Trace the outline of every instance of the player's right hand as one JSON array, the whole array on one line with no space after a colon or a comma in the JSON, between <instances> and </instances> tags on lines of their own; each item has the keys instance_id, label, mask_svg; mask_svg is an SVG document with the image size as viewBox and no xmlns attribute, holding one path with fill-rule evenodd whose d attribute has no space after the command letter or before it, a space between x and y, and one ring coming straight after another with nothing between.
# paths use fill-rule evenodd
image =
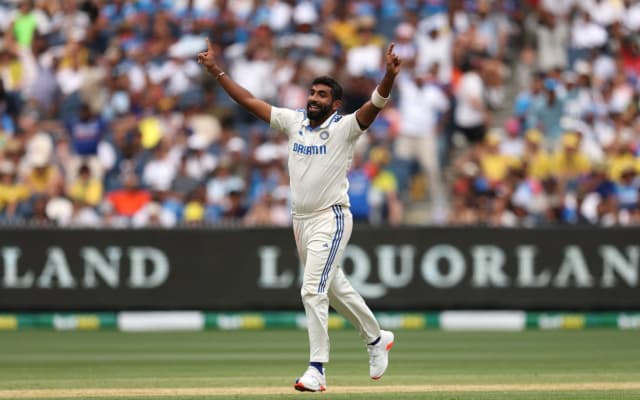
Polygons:
<instances>
[{"instance_id":1,"label":"player's right hand","mask_svg":"<svg viewBox=\"0 0 640 400\"><path fill-rule=\"evenodd\" d=\"M207 50L199 53L197 59L199 64L203 65L210 73L215 75L219 74L222 70L216 63L216 51L211 43L207 37L206 42L207 46Z\"/></svg>"}]
</instances>

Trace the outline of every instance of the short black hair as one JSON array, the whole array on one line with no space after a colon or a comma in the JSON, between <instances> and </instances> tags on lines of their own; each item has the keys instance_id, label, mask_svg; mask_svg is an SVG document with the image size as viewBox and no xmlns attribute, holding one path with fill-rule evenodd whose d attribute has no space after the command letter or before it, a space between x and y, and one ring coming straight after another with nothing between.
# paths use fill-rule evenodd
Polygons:
<instances>
[{"instance_id":1,"label":"short black hair","mask_svg":"<svg viewBox=\"0 0 640 400\"><path fill-rule=\"evenodd\" d=\"M342 100L343 93L343 89L341 85L337 81L331 77L327 76L321 76L316 78L312 81L312 85L320 84L328 86L331 90L332 100L334 101L338 100Z\"/></svg>"}]
</instances>

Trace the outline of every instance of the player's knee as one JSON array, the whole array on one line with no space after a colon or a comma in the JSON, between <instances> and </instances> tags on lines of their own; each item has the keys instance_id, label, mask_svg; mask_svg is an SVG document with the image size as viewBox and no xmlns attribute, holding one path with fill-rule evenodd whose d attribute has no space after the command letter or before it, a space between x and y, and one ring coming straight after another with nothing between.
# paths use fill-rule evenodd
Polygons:
<instances>
[{"instance_id":1,"label":"player's knee","mask_svg":"<svg viewBox=\"0 0 640 400\"><path fill-rule=\"evenodd\" d=\"M310 287L306 285L303 285L301 288L300 293L301 297L303 300L307 297L311 296L315 293L313 292L317 292L317 287L315 291Z\"/></svg>"}]
</instances>

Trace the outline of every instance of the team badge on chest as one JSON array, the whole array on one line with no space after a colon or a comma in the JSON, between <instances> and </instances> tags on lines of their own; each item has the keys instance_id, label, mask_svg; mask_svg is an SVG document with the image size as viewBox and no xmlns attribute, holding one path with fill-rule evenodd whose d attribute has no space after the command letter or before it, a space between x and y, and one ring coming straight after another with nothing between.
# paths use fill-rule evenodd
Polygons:
<instances>
[{"instance_id":1,"label":"team badge on chest","mask_svg":"<svg viewBox=\"0 0 640 400\"><path fill-rule=\"evenodd\" d=\"M329 137L329 132L325 130L325 131L320 132L319 137L323 140L327 140Z\"/></svg>"}]
</instances>

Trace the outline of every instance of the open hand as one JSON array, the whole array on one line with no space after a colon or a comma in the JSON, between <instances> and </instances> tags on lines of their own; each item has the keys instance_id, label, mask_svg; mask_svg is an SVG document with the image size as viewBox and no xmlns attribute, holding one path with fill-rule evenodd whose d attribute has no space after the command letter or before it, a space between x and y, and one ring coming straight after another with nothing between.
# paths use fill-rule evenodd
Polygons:
<instances>
[{"instance_id":1,"label":"open hand","mask_svg":"<svg viewBox=\"0 0 640 400\"><path fill-rule=\"evenodd\" d=\"M387 74L391 74L392 76L396 76L400 70L401 59L393 52L395 44L391 43L388 48L385 57L386 66L386 70Z\"/></svg>"},{"instance_id":2,"label":"open hand","mask_svg":"<svg viewBox=\"0 0 640 400\"><path fill-rule=\"evenodd\" d=\"M221 69L216 62L216 51L211 43L207 37L206 41L207 45L207 51L201 52L198 55L197 59L198 63L204 66L207 70L209 72L215 75L221 72Z\"/></svg>"}]
</instances>

